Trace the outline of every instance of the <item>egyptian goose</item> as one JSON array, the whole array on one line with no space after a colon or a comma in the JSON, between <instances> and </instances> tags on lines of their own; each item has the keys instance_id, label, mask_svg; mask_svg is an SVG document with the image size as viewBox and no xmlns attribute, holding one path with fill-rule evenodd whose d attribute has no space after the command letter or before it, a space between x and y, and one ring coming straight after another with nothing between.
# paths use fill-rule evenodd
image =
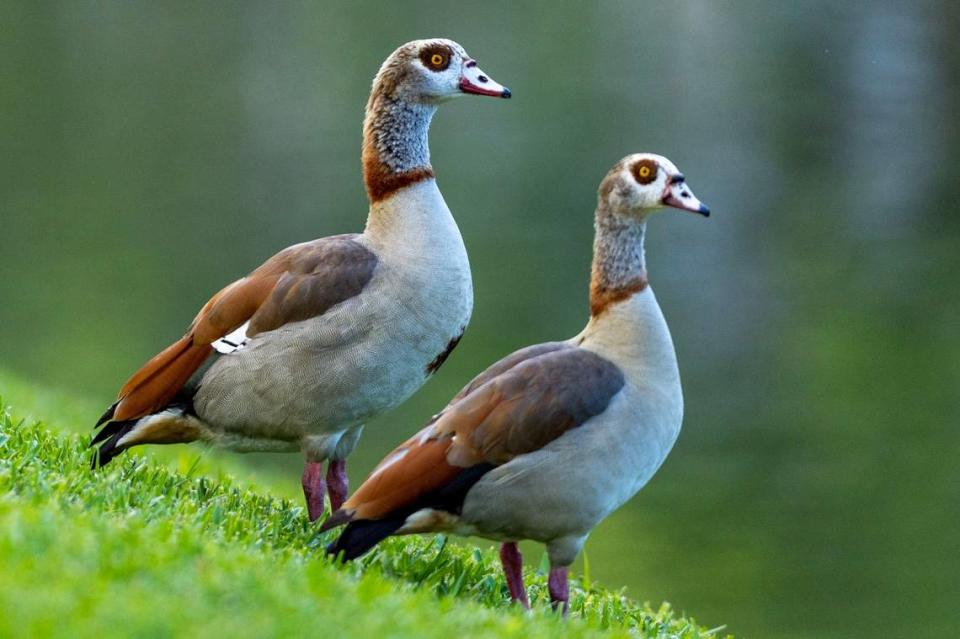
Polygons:
<instances>
[{"instance_id":1,"label":"egyptian goose","mask_svg":"<svg viewBox=\"0 0 960 639\"><path fill-rule=\"evenodd\" d=\"M680 431L683 405L679 372L670 334L646 275L643 242L648 215L667 206L709 215L709 210L694 197L682 175L668 159L651 153L624 157L604 178L599 189L590 298L591 317L584 330L572 339L526 347L504 358L473 379L425 428L390 453L346 502L322 525L322 530L348 524L327 550L348 560L357 557L389 535L445 531L502 541L500 555L511 599L529 607L521 572L522 560L516 542L527 539L546 543L551 568L547 584L554 607L568 605L567 571L593 527L645 485L665 459Z\"/></svg>"},{"instance_id":2,"label":"egyptian goose","mask_svg":"<svg viewBox=\"0 0 960 639\"><path fill-rule=\"evenodd\" d=\"M201 440L238 451L303 451L307 459L302 481L311 521L321 516L327 489L334 510L340 506L347 493L345 459L355 446L365 421L405 400L440 366L459 341L471 315L473 300L470 267L461 234L437 186L429 157L428 127L439 104L466 93L509 98L511 92L485 75L459 44L444 38L405 43L386 59L375 78L366 108L362 153L363 173L370 206L364 233L328 237L291 246L213 296L200 311L184 336L141 367L120 390L117 401L101 416L92 445L99 445L92 464L101 466L131 446L150 443L163 444ZM321 463L330 459L325 482Z\"/></svg>"}]
</instances>

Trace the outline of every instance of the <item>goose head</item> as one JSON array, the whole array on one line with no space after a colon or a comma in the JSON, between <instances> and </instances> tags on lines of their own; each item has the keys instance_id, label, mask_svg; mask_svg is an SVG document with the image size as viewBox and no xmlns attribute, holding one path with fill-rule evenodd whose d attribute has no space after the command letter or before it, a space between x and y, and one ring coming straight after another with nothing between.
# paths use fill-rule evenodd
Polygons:
<instances>
[{"instance_id":1,"label":"goose head","mask_svg":"<svg viewBox=\"0 0 960 639\"><path fill-rule=\"evenodd\" d=\"M434 38L414 41L402 45L386 59L374 81L374 92L382 92L392 97L418 103L437 104L467 94L473 94L504 98L511 98L511 92L484 73L460 44L448 39Z\"/></svg>"},{"instance_id":2,"label":"goose head","mask_svg":"<svg viewBox=\"0 0 960 639\"><path fill-rule=\"evenodd\" d=\"M601 204L610 210L623 214L642 217L649 213L668 207L689 211L706 216L710 214L709 208L698 200L686 183L686 178L670 160L660 155L642 153L627 156L614 166L601 183L599 192Z\"/></svg>"}]
</instances>

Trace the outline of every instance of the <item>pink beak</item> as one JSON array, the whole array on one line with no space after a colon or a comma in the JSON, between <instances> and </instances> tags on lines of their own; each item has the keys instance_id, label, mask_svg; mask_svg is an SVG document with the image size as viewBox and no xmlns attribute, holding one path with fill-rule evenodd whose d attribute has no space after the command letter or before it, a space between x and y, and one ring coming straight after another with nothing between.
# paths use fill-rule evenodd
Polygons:
<instances>
[{"instance_id":1,"label":"pink beak","mask_svg":"<svg viewBox=\"0 0 960 639\"><path fill-rule=\"evenodd\" d=\"M496 82L481 71L474 60L471 59L466 61L463 73L460 79L459 86L462 92L466 93L496 97L506 98L510 98L512 94L510 90Z\"/></svg>"},{"instance_id":2,"label":"pink beak","mask_svg":"<svg viewBox=\"0 0 960 639\"><path fill-rule=\"evenodd\" d=\"M663 205L683 210L694 212L706 216L710 216L710 209L706 205L699 201L686 184L684 175L679 173L670 177L665 188L662 200Z\"/></svg>"}]
</instances>

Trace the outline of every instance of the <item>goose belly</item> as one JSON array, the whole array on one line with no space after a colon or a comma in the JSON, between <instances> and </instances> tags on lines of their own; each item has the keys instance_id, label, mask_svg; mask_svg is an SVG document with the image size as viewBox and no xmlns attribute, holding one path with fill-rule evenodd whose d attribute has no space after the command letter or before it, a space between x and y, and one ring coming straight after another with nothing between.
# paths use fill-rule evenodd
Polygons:
<instances>
[{"instance_id":1,"label":"goose belly","mask_svg":"<svg viewBox=\"0 0 960 639\"><path fill-rule=\"evenodd\" d=\"M329 310L322 316L292 324L251 340L243 350L221 357L202 379L194 404L199 416L217 432L252 439L298 441L306 436L343 431L403 402L418 389L463 332L473 307L469 275L449 277L442 282L424 283L406 272L403 279L416 285L399 286L397 274L384 267L360 295Z\"/></svg>"}]
</instances>

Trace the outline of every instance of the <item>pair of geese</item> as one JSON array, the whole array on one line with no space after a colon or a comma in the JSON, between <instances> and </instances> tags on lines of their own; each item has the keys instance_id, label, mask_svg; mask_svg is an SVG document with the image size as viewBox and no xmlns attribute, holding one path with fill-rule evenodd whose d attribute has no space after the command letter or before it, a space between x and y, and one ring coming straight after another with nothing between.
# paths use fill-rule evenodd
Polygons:
<instances>
[{"instance_id":1,"label":"pair of geese","mask_svg":"<svg viewBox=\"0 0 960 639\"><path fill-rule=\"evenodd\" d=\"M389 454L348 500L345 463L366 421L404 401L439 368L460 339L471 316L473 300L470 267L460 232L437 186L429 159L428 127L438 105L464 93L509 98L511 92L485 75L459 44L445 38L408 42L390 55L377 73L366 109L362 161L370 208L364 233L333 236L291 246L213 296L200 311L184 336L137 370L96 425L94 466L102 465L133 445L205 441L237 451L302 451L307 458L302 480L310 520L320 518L328 494L333 512L322 527L347 526L327 551L352 560L389 535L445 531L497 539L510 597L528 607L517 542L528 538L546 544L551 567L548 582L552 604L568 610L568 570L592 528L637 492L661 465L678 435L682 418L681 384L671 337L646 275L643 244L647 215L666 206L709 214L687 187L683 174L666 158L650 154L630 155L617 163L600 183L590 293L590 319L583 331L571 339L525 347L490 366L458 393L424 428Z\"/></svg>"}]
</instances>

